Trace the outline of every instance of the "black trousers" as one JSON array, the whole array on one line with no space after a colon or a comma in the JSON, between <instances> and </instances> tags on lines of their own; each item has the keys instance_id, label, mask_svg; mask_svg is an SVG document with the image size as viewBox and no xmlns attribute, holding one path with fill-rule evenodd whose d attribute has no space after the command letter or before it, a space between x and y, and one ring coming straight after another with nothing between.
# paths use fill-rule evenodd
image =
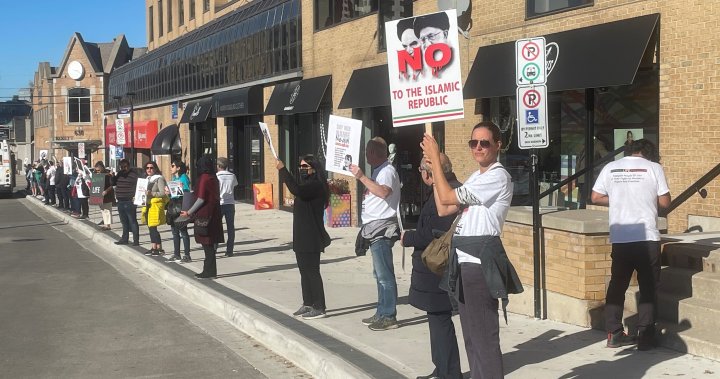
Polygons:
<instances>
[{"instance_id":1,"label":"black trousers","mask_svg":"<svg viewBox=\"0 0 720 379\"><path fill-rule=\"evenodd\" d=\"M656 241L642 241L627 243L612 243L612 254L611 279L607 290L605 310L606 324L606 329L609 334L624 329L622 321L625 298L625 293L628 288L633 272L637 270L637 276L640 292L640 297L638 307L638 332L643 332L654 327L656 302L656 292L659 284L661 267L660 258L660 244Z\"/></svg>"},{"instance_id":2,"label":"black trousers","mask_svg":"<svg viewBox=\"0 0 720 379\"><path fill-rule=\"evenodd\" d=\"M498 309L499 303L497 299L492 298L480 264L470 263L462 263L460 268L464 301L459 303L459 310L464 339L472 379L492 379L503 378L503 364L499 336L499 316Z\"/></svg>"},{"instance_id":3,"label":"black trousers","mask_svg":"<svg viewBox=\"0 0 720 379\"><path fill-rule=\"evenodd\" d=\"M303 305L312 307L316 309L325 310L326 308L323 281L320 272L320 252L314 253L299 253L295 252L296 258L301 277L301 284L303 301Z\"/></svg>"},{"instance_id":4,"label":"black trousers","mask_svg":"<svg viewBox=\"0 0 720 379\"><path fill-rule=\"evenodd\" d=\"M202 245L204 252L205 256L202 274L209 274L213 276L217 275L216 260L216 251L213 244L206 245L204 244Z\"/></svg>"},{"instance_id":5,"label":"black trousers","mask_svg":"<svg viewBox=\"0 0 720 379\"><path fill-rule=\"evenodd\" d=\"M86 196L86 198L78 198L79 202L82 216L88 217L89 211L89 200Z\"/></svg>"},{"instance_id":6,"label":"black trousers","mask_svg":"<svg viewBox=\"0 0 720 379\"><path fill-rule=\"evenodd\" d=\"M460 379L463 377L460 365L460 360L456 334L451 311L445 312L427 312L430 336L431 353L432 361L435 365L435 369L432 374L433 375L443 379Z\"/></svg>"},{"instance_id":7,"label":"black trousers","mask_svg":"<svg viewBox=\"0 0 720 379\"><path fill-rule=\"evenodd\" d=\"M45 197L45 204L56 204L56 186L54 185L48 185L48 189L47 193Z\"/></svg>"}]
</instances>

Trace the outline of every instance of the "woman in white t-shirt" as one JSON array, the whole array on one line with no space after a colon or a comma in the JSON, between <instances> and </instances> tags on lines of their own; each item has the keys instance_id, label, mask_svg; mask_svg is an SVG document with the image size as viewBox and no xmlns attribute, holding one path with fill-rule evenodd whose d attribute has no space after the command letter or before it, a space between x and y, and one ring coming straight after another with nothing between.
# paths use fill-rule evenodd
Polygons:
<instances>
[{"instance_id":1,"label":"woman in white t-shirt","mask_svg":"<svg viewBox=\"0 0 720 379\"><path fill-rule=\"evenodd\" d=\"M449 291L458 301L461 322L472 378L499 378L503 376L502 355L499 342L498 298L503 300L503 307L507 300L507 294L521 292L522 288L514 269L508 260L499 237L512 199L513 188L510 175L496 159L502 144L500 129L491 122L485 121L475 125L468 143L471 155L479 167L460 188L452 189L444 178L440 163L440 151L437 143L431 135L425 134L421 147L432 168L434 182L434 194L440 216L456 213L462 209L462 215L453 238L451 256L448 263Z\"/></svg>"}]
</instances>

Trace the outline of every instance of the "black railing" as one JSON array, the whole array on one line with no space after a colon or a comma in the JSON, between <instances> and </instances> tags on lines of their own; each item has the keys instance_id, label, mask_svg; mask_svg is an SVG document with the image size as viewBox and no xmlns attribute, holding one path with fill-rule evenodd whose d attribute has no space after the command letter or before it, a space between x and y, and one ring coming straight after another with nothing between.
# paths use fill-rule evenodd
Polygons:
<instances>
[{"instance_id":1,"label":"black railing","mask_svg":"<svg viewBox=\"0 0 720 379\"><path fill-rule=\"evenodd\" d=\"M598 160L594 161L592 165L579 170L574 174L554 185L540 194L539 197L541 199L549 195L565 186L574 181L582 176L587 172L594 169L599 166L606 163L611 160L616 156L621 153L625 153L625 147L623 146L611 152L610 152ZM579 196L587 196L587 194L579 194ZM587 187L586 191L589 191L589 187ZM588 182L589 185L592 181Z\"/></svg>"},{"instance_id":2,"label":"black railing","mask_svg":"<svg viewBox=\"0 0 720 379\"><path fill-rule=\"evenodd\" d=\"M679 195L674 199L671 202L669 207L660 211L660 216L665 217L695 194L698 193L702 198L706 198L707 192L703 187L720 175L720 164L718 164Z\"/></svg>"}]
</instances>

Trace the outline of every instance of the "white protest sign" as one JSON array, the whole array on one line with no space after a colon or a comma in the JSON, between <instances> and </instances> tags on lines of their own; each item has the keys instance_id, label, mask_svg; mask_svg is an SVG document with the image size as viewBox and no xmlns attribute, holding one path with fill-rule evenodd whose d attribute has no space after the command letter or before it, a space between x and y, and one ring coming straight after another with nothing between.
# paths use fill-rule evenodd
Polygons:
<instances>
[{"instance_id":1,"label":"white protest sign","mask_svg":"<svg viewBox=\"0 0 720 379\"><path fill-rule=\"evenodd\" d=\"M362 133L362 121L333 115L330 115L328 124L327 151L325 159L327 171L353 176L349 169L350 164L357 164L360 160L360 152Z\"/></svg>"},{"instance_id":2,"label":"white protest sign","mask_svg":"<svg viewBox=\"0 0 720 379\"><path fill-rule=\"evenodd\" d=\"M386 22L385 27L393 127L421 124L445 120L459 119L464 117L463 100L456 10L452 9L446 11Z\"/></svg>"},{"instance_id":3,"label":"white protest sign","mask_svg":"<svg viewBox=\"0 0 720 379\"><path fill-rule=\"evenodd\" d=\"M148 179L146 178L138 178L137 181L135 195L134 200L134 204L138 206L145 206L146 204L147 195Z\"/></svg>"},{"instance_id":4,"label":"white protest sign","mask_svg":"<svg viewBox=\"0 0 720 379\"><path fill-rule=\"evenodd\" d=\"M116 133L116 144L120 146L122 146L126 144L125 133L124 124L124 120L122 119L117 119L116 121L115 119Z\"/></svg>"},{"instance_id":5,"label":"white protest sign","mask_svg":"<svg viewBox=\"0 0 720 379\"><path fill-rule=\"evenodd\" d=\"M87 158L86 157L85 147L85 143L83 142L79 142L78 145L78 158L83 159Z\"/></svg>"},{"instance_id":6,"label":"white protest sign","mask_svg":"<svg viewBox=\"0 0 720 379\"><path fill-rule=\"evenodd\" d=\"M266 123L260 122L259 123L260 127L266 141L270 148L272 153L275 158L275 159L279 159L277 154L274 148L270 134L269 130Z\"/></svg>"},{"instance_id":7,"label":"white protest sign","mask_svg":"<svg viewBox=\"0 0 720 379\"><path fill-rule=\"evenodd\" d=\"M66 175L72 175L72 157L64 157L62 158L63 166L63 173Z\"/></svg>"}]
</instances>

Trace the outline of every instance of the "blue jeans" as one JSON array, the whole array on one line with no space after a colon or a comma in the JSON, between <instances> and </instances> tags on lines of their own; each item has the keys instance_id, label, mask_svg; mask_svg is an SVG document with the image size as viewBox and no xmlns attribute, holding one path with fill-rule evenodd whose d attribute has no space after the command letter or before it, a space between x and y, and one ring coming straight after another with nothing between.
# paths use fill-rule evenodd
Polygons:
<instances>
[{"instance_id":1,"label":"blue jeans","mask_svg":"<svg viewBox=\"0 0 720 379\"><path fill-rule=\"evenodd\" d=\"M139 242L139 228L137 220L137 206L131 201L118 201L117 206L119 217L123 228L121 240L122 241L128 242L129 232L132 231L133 237L133 242Z\"/></svg>"},{"instance_id":2,"label":"blue jeans","mask_svg":"<svg viewBox=\"0 0 720 379\"><path fill-rule=\"evenodd\" d=\"M370 245L370 250L372 255L373 267L373 274L376 279L378 292L378 304L376 314L379 317L384 317L388 318L396 316L397 296L398 298L396 279L394 272L392 249L394 242L389 239L383 238L376 241Z\"/></svg>"},{"instance_id":3,"label":"blue jeans","mask_svg":"<svg viewBox=\"0 0 720 379\"><path fill-rule=\"evenodd\" d=\"M234 226L235 206L234 204L222 204L221 209L222 215L225 219L228 234L226 248L226 253L233 253L234 246L235 230Z\"/></svg>"},{"instance_id":4,"label":"blue jeans","mask_svg":"<svg viewBox=\"0 0 720 379\"><path fill-rule=\"evenodd\" d=\"M184 255L190 257L190 239L188 233L187 226L183 227L179 227L171 224L171 230L173 238L174 250L174 256L179 257L180 255L180 242L182 238L184 248Z\"/></svg>"}]
</instances>

